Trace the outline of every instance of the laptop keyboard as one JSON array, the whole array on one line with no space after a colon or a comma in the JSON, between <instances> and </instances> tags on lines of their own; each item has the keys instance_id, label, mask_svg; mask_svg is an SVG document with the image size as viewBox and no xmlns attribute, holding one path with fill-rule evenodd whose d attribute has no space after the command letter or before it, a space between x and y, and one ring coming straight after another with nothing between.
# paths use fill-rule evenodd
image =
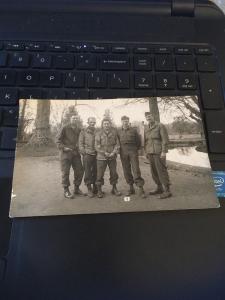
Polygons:
<instances>
[{"instance_id":1,"label":"laptop keyboard","mask_svg":"<svg viewBox=\"0 0 225 300\"><path fill-rule=\"evenodd\" d=\"M115 44L85 43L31 42L7 42L0 42L0 151L0 159L4 151L15 149L16 128L18 119L18 99L77 99L157 96L164 95L187 95L192 94L201 95L208 135L209 149L212 153L225 153L224 141L225 137L225 125L224 100L220 80L215 52L210 46L182 46L178 45L174 46L146 44Z\"/></svg>"}]
</instances>

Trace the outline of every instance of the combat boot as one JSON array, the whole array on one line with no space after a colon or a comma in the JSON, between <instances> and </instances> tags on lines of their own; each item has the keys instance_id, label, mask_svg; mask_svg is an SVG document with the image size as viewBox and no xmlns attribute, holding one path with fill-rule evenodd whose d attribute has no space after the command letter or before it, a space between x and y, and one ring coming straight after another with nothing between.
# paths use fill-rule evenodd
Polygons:
<instances>
[{"instance_id":1,"label":"combat boot","mask_svg":"<svg viewBox=\"0 0 225 300\"><path fill-rule=\"evenodd\" d=\"M73 196L70 192L69 188L68 187L64 187L64 197L69 199L73 199Z\"/></svg>"},{"instance_id":2,"label":"combat boot","mask_svg":"<svg viewBox=\"0 0 225 300\"><path fill-rule=\"evenodd\" d=\"M92 190L91 184L89 184L87 185L88 193L87 194L89 198L93 198L94 196L94 194Z\"/></svg>"},{"instance_id":3,"label":"combat boot","mask_svg":"<svg viewBox=\"0 0 225 300\"><path fill-rule=\"evenodd\" d=\"M138 196L142 198L146 198L146 195L144 190L143 187L139 187L138 190Z\"/></svg>"},{"instance_id":4,"label":"combat boot","mask_svg":"<svg viewBox=\"0 0 225 300\"><path fill-rule=\"evenodd\" d=\"M115 183L112 188L111 193L116 196L121 196L121 192L118 191Z\"/></svg>"},{"instance_id":5,"label":"combat boot","mask_svg":"<svg viewBox=\"0 0 225 300\"><path fill-rule=\"evenodd\" d=\"M98 192L98 190L96 184L93 184L93 190L92 188L93 194L97 194Z\"/></svg>"},{"instance_id":6,"label":"combat boot","mask_svg":"<svg viewBox=\"0 0 225 300\"><path fill-rule=\"evenodd\" d=\"M135 194L135 190L133 184L131 184L129 189L126 194L126 196L131 196L129 195Z\"/></svg>"},{"instance_id":7,"label":"combat boot","mask_svg":"<svg viewBox=\"0 0 225 300\"><path fill-rule=\"evenodd\" d=\"M153 195L162 194L163 193L163 189L162 185L157 185L157 188L149 192L149 195Z\"/></svg>"},{"instance_id":8,"label":"combat boot","mask_svg":"<svg viewBox=\"0 0 225 300\"><path fill-rule=\"evenodd\" d=\"M81 191L79 187L80 186L76 186L75 184L74 189L74 195L86 196L86 194Z\"/></svg>"},{"instance_id":9,"label":"combat boot","mask_svg":"<svg viewBox=\"0 0 225 300\"><path fill-rule=\"evenodd\" d=\"M103 194L101 185L98 185L97 187L98 191L97 194L98 198L103 198Z\"/></svg>"},{"instance_id":10,"label":"combat boot","mask_svg":"<svg viewBox=\"0 0 225 300\"><path fill-rule=\"evenodd\" d=\"M172 196L172 193L171 193L169 185L167 186L165 186L164 191L158 198L160 199L164 199L168 198Z\"/></svg>"}]
</instances>

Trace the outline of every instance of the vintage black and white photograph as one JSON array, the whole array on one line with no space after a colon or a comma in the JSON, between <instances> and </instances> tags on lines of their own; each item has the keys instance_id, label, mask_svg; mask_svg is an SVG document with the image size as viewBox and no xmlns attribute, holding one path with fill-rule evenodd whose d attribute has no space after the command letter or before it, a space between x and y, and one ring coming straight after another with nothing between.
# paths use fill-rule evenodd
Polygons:
<instances>
[{"instance_id":1,"label":"vintage black and white photograph","mask_svg":"<svg viewBox=\"0 0 225 300\"><path fill-rule=\"evenodd\" d=\"M59 215L132 212L168 210L218 208L219 204L213 182L202 120L197 96L178 96L176 97L157 97L92 100L41 100L21 99L19 103L20 107L16 155L14 170L10 217L16 217Z\"/></svg>"}]
</instances>

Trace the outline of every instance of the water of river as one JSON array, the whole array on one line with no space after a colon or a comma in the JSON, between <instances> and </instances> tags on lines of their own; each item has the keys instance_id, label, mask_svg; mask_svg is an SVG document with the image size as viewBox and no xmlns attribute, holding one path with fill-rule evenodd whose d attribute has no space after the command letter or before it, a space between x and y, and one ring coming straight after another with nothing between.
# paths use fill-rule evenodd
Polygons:
<instances>
[{"instance_id":1,"label":"water of river","mask_svg":"<svg viewBox=\"0 0 225 300\"><path fill-rule=\"evenodd\" d=\"M184 164L201 167L210 168L210 164L209 160L208 155L207 153L200 152L195 150L195 147L177 147L179 148L169 150L169 151L167 154L167 160Z\"/></svg>"}]
</instances>

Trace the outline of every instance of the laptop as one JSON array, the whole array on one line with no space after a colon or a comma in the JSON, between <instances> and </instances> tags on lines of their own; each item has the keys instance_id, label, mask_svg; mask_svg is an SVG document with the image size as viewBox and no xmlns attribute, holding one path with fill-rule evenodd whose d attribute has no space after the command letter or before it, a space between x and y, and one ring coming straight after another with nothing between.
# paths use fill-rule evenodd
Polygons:
<instances>
[{"instance_id":1,"label":"laptop","mask_svg":"<svg viewBox=\"0 0 225 300\"><path fill-rule=\"evenodd\" d=\"M225 171L225 133L224 82L225 59L224 50L224 14L214 3L205 0L111 1L106 0L94 1L44 1L31 2L23 0L19 3L9 1L0 4L0 158L0 265L1 299L180 299L225 299L224 283L225 249L224 231L225 215L223 200L219 209L202 210L88 215L16 218L10 220L9 215L15 147L16 130L18 123L18 99L95 99L174 96L197 95L203 108L203 117L207 131L207 144L213 171ZM152 82L145 88L140 88L138 74L146 74L149 56L154 62L151 70ZM102 75L106 70L109 76L117 76L117 80L104 82L100 89L97 80L91 83L87 80L91 73ZM77 86L66 84L65 77L69 70L78 76ZM156 80L157 74L163 72L163 79L172 85L165 88ZM168 61L160 60L161 56L166 56ZM49 81L51 76L59 80ZM185 86L187 79L190 84Z\"/></svg>"}]
</instances>

